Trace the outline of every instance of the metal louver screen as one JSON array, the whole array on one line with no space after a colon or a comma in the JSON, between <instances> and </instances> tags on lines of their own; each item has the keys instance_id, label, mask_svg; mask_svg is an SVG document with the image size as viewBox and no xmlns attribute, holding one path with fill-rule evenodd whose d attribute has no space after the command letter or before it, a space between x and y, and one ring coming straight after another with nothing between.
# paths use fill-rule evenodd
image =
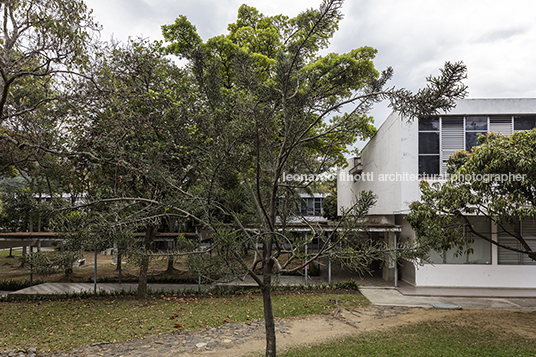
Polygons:
<instances>
[{"instance_id":1,"label":"metal louver screen","mask_svg":"<svg viewBox=\"0 0 536 357\"><path fill-rule=\"evenodd\" d=\"M442 119L441 138L442 160L442 173L446 173L446 162L450 156L458 150L462 150L465 148L464 135L464 131L463 118L452 118L446 117Z\"/></svg>"},{"instance_id":2,"label":"metal louver screen","mask_svg":"<svg viewBox=\"0 0 536 357\"><path fill-rule=\"evenodd\" d=\"M498 250L498 263L508 265L536 265L536 262L530 259L527 255L509 250L499 247ZM536 224L531 221L525 221L522 225L522 234L532 250L536 250ZM521 249L521 245L518 240L514 238L499 228L498 237L499 244L500 243L516 249Z\"/></svg>"},{"instance_id":3,"label":"metal louver screen","mask_svg":"<svg viewBox=\"0 0 536 357\"><path fill-rule=\"evenodd\" d=\"M492 118L494 117L490 118L490 132L501 133L505 135L511 135L513 131L512 119L511 117L499 118Z\"/></svg>"},{"instance_id":4,"label":"metal louver screen","mask_svg":"<svg viewBox=\"0 0 536 357\"><path fill-rule=\"evenodd\" d=\"M532 250L536 250L536 223L532 221L524 221L522 227L523 236ZM523 254L522 257L522 265L536 265L536 261L534 261L527 256L529 255Z\"/></svg>"},{"instance_id":5,"label":"metal louver screen","mask_svg":"<svg viewBox=\"0 0 536 357\"><path fill-rule=\"evenodd\" d=\"M517 252L503 248L499 247L498 250L498 263L508 265L517 265L521 263L521 254ZM520 245L518 241L507 233L500 230L498 233L498 243L517 249L519 249Z\"/></svg>"}]
</instances>

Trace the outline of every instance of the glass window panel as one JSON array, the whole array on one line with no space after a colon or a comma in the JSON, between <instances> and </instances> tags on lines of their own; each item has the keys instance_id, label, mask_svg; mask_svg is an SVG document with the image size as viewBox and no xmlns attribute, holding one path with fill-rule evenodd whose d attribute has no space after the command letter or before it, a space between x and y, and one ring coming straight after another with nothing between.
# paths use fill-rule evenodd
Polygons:
<instances>
[{"instance_id":1,"label":"glass window panel","mask_svg":"<svg viewBox=\"0 0 536 357\"><path fill-rule=\"evenodd\" d=\"M473 233L468 233L469 243L467 245L473 249L473 253L469 254L467 262L471 264L491 264L491 243L479 237L472 234ZM473 217L469 219L475 230L479 233L491 239L491 223L486 218L482 217Z\"/></svg>"},{"instance_id":2,"label":"glass window panel","mask_svg":"<svg viewBox=\"0 0 536 357\"><path fill-rule=\"evenodd\" d=\"M322 213L322 198L315 198L315 208L314 206L315 211L315 215L321 215Z\"/></svg>"},{"instance_id":3,"label":"glass window panel","mask_svg":"<svg viewBox=\"0 0 536 357\"><path fill-rule=\"evenodd\" d=\"M463 264L467 263L467 255L465 254L461 254L459 253L457 248L451 248L445 253L446 263L447 264Z\"/></svg>"},{"instance_id":4,"label":"glass window panel","mask_svg":"<svg viewBox=\"0 0 536 357\"><path fill-rule=\"evenodd\" d=\"M312 198L307 198L307 215L314 215L314 199Z\"/></svg>"},{"instance_id":5,"label":"glass window panel","mask_svg":"<svg viewBox=\"0 0 536 357\"><path fill-rule=\"evenodd\" d=\"M488 124L487 123L487 116L468 116L470 117L466 117L466 130L470 130L474 131L479 130L485 130L487 131Z\"/></svg>"},{"instance_id":6,"label":"glass window panel","mask_svg":"<svg viewBox=\"0 0 536 357\"><path fill-rule=\"evenodd\" d=\"M478 145L477 139L478 135L485 135L488 133L484 132L466 132L466 151L471 152L473 147L474 147Z\"/></svg>"},{"instance_id":7,"label":"glass window panel","mask_svg":"<svg viewBox=\"0 0 536 357\"><path fill-rule=\"evenodd\" d=\"M438 131L439 129L439 118L437 117L430 117L428 118L419 118L419 131Z\"/></svg>"},{"instance_id":8,"label":"glass window panel","mask_svg":"<svg viewBox=\"0 0 536 357\"><path fill-rule=\"evenodd\" d=\"M440 164L439 155L434 155L430 156L419 156L419 174L424 175L439 175L440 171Z\"/></svg>"},{"instance_id":9,"label":"glass window panel","mask_svg":"<svg viewBox=\"0 0 536 357\"><path fill-rule=\"evenodd\" d=\"M518 116L514 117L514 130L530 130L536 127L536 116Z\"/></svg>"},{"instance_id":10,"label":"glass window panel","mask_svg":"<svg viewBox=\"0 0 536 357\"><path fill-rule=\"evenodd\" d=\"M419 135L419 154L439 154L439 132L435 133L420 132Z\"/></svg>"}]
</instances>

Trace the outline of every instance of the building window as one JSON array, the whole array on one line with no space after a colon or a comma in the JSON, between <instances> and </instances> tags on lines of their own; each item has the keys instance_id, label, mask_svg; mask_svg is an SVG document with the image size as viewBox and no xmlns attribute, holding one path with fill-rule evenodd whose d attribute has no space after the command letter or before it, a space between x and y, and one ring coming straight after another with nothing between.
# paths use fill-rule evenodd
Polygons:
<instances>
[{"instance_id":1,"label":"building window","mask_svg":"<svg viewBox=\"0 0 536 357\"><path fill-rule=\"evenodd\" d=\"M420 118L419 121L419 174L424 175L438 175L439 173L440 148L439 125L439 118L436 117L432 118Z\"/></svg>"},{"instance_id":2,"label":"building window","mask_svg":"<svg viewBox=\"0 0 536 357\"><path fill-rule=\"evenodd\" d=\"M306 198L302 198L298 209L299 214L303 215L304 216L321 216L322 214L322 202L323 198L315 197L308 197Z\"/></svg>"},{"instance_id":3,"label":"building window","mask_svg":"<svg viewBox=\"0 0 536 357\"><path fill-rule=\"evenodd\" d=\"M491 243L488 241L472 234L465 225L463 231L465 238L464 254L457 254L458 250L457 248L453 248L446 251L439 252L433 251L430 252L430 258L429 262L433 264L491 264ZM491 227L490 222L483 217L471 217L470 221L476 231L487 237L491 237Z\"/></svg>"},{"instance_id":4,"label":"building window","mask_svg":"<svg viewBox=\"0 0 536 357\"><path fill-rule=\"evenodd\" d=\"M477 139L479 135L486 135L488 128L488 116L470 116L465 118L465 129L466 133L465 138L465 151L471 152L473 147L478 146Z\"/></svg>"},{"instance_id":5,"label":"building window","mask_svg":"<svg viewBox=\"0 0 536 357\"><path fill-rule=\"evenodd\" d=\"M514 130L517 131L526 130L530 130L536 127L536 116L515 116L514 119Z\"/></svg>"},{"instance_id":6,"label":"building window","mask_svg":"<svg viewBox=\"0 0 536 357\"><path fill-rule=\"evenodd\" d=\"M525 115L519 116L497 115L495 116L449 116L425 118L420 118L418 127L419 131L419 150L418 169L419 174L431 176L441 174L446 174L447 162L450 156L458 150L464 150L471 152L473 147L478 145L478 136L487 134L489 132L501 133L505 135L511 135L514 131L529 130L536 128L536 115Z\"/></svg>"}]
</instances>

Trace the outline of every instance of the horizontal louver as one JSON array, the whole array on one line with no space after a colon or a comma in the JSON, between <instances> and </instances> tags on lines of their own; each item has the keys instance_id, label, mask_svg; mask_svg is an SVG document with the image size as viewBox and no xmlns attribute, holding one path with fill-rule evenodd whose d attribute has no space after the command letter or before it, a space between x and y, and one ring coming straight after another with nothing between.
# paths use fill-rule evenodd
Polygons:
<instances>
[{"instance_id":1,"label":"horizontal louver","mask_svg":"<svg viewBox=\"0 0 536 357\"><path fill-rule=\"evenodd\" d=\"M512 119L511 117L503 118L492 118L494 117L490 118L490 132L501 133L505 135L511 135L513 131L512 123Z\"/></svg>"},{"instance_id":2,"label":"horizontal louver","mask_svg":"<svg viewBox=\"0 0 536 357\"><path fill-rule=\"evenodd\" d=\"M507 249L499 247L498 252L498 263L500 264L513 265L517 265L521 263L521 254L517 252ZM498 237L498 242L501 244L515 249L519 249L519 242L513 237L499 228Z\"/></svg>"},{"instance_id":3,"label":"horizontal louver","mask_svg":"<svg viewBox=\"0 0 536 357\"><path fill-rule=\"evenodd\" d=\"M527 254L524 254L499 247L498 252L498 264L504 264L517 265L521 264L526 265L536 265L536 262L530 259ZM531 221L522 223L522 235L533 251L536 250L536 224ZM500 228L499 227L498 238L499 243L516 249L522 249L520 242Z\"/></svg>"},{"instance_id":4,"label":"horizontal louver","mask_svg":"<svg viewBox=\"0 0 536 357\"><path fill-rule=\"evenodd\" d=\"M450 156L458 150L464 150L464 135L463 118L447 118L442 119L441 137L442 159L443 162L442 167L442 173L446 173L446 162Z\"/></svg>"},{"instance_id":5,"label":"horizontal louver","mask_svg":"<svg viewBox=\"0 0 536 357\"><path fill-rule=\"evenodd\" d=\"M522 227L522 233L525 240L534 252L536 249L536 226L535 222L531 221L524 221ZM529 258L527 254L522 254L522 264L527 265L536 265L536 262Z\"/></svg>"}]
</instances>

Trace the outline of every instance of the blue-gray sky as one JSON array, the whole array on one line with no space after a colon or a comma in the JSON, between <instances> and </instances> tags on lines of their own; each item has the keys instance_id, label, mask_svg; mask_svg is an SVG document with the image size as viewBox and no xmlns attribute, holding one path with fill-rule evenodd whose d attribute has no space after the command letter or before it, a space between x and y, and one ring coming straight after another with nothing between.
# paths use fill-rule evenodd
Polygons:
<instances>
[{"instance_id":1,"label":"blue-gray sky","mask_svg":"<svg viewBox=\"0 0 536 357\"><path fill-rule=\"evenodd\" d=\"M464 61L468 67L469 98L536 97L536 3L532 0L433 0L347 0L343 8L344 17L328 51L343 53L362 46L370 46L378 50L375 63L378 70L391 66L395 73L391 85L416 90L424 85L426 76L436 74L445 61ZM185 15L196 27L203 40L227 32L227 24L235 21L238 8L243 3L253 6L266 15L284 14L292 17L305 9L318 7L322 0L86 0L88 7L93 9L96 20L103 26L102 39L108 41L113 34L115 39L124 42L130 37L147 37L154 40L161 39L160 25L173 23L177 16ZM378 126L390 112L385 106L380 105L372 112Z\"/></svg>"}]
</instances>

